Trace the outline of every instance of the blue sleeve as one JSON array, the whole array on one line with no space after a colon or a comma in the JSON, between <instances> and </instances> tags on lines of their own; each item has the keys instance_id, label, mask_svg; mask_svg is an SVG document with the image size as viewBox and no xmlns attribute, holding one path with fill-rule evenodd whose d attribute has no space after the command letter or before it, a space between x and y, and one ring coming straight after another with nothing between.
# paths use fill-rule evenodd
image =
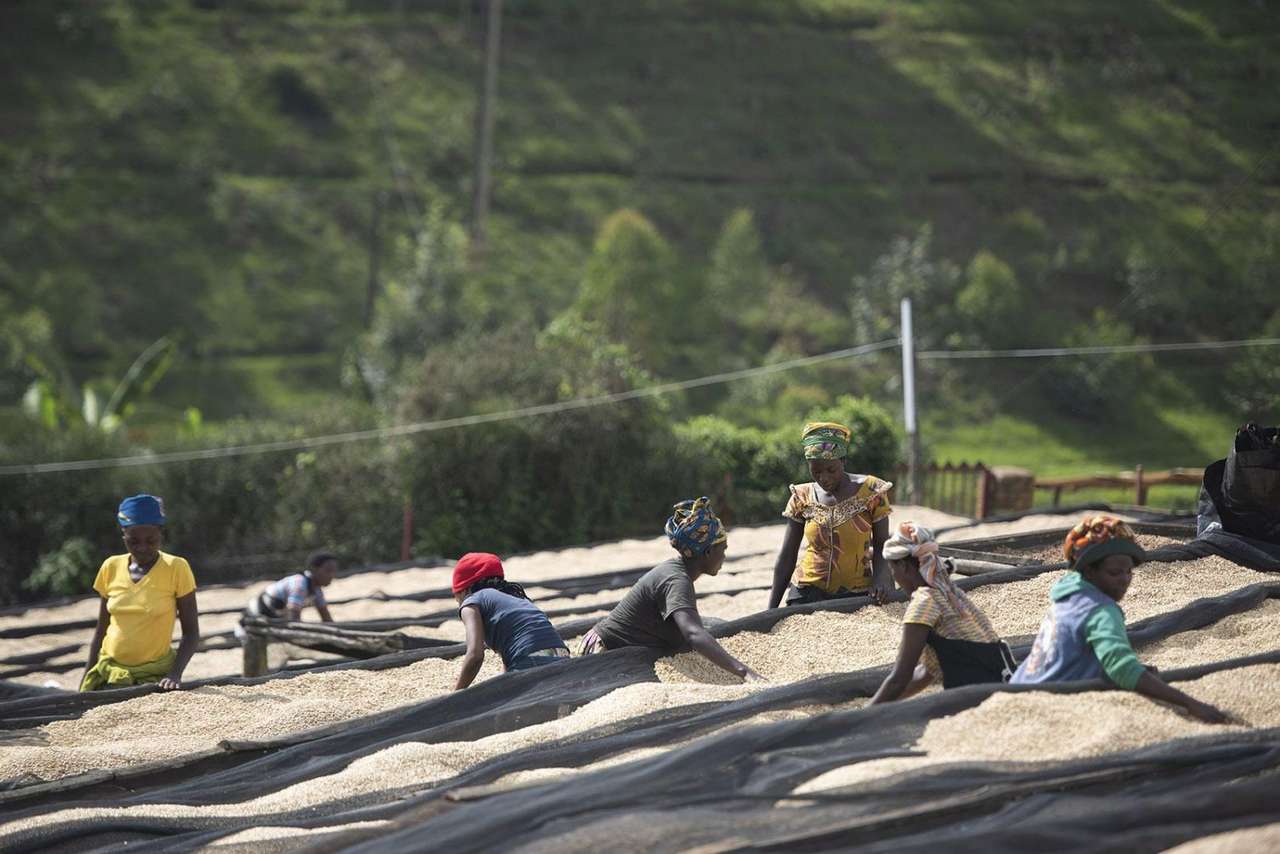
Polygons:
<instances>
[{"instance_id":1,"label":"blue sleeve","mask_svg":"<svg viewBox=\"0 0 1280 854\"><path fill-rule=\"evenodd\" d=\"M475 607L478 611L483 621L487 623L492 613L494 603L489 595L487 595L490 591L486 589L468 595L463 601L459 607L459 614L464 607Z\"/></svg>"},{"instance_id":2,"label":"blue sleeve","mask_svg":"<svg viewBox=\"0 0 1280 854\"><path fill-rule=\"evenodd\" d=\"M1092 648L1107 676L1117 686L1126 690L1134 690L1145 668L1138 659L1127 636L1121 612L1114 604L1097 608L1084 622L1085 638Z\"/></svg>"}]
</instances>

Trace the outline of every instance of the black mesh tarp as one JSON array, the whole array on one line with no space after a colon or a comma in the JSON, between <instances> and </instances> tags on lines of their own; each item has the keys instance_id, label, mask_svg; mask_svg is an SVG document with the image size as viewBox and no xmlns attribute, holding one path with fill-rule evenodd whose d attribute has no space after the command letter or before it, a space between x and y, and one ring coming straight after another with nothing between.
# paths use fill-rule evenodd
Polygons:
<instances>
[{"instance_id":1,"label":"black mesh tarp","mask_svg":"<svg viewBox=\"0 0 1280 854\"><path fill-rule=\"evenodd\" d=\"M956 839L956 850L1014 850L1024 843L1064 850L1108 850L1109 839L1125 839L1129 850L1158 850L1142 841L1144 831L1165 845L1223 828L1263 822L1269 813L1242 787L1227 808L1184 813L1182 824L1082 820L1090 803L1124 815L1114 802L1117 792L1135 791L1133 805L1160 815L1163 800L1194 785L1210 805L1224 787L1247 785L1280 767L1276 732L1268 731L1201 739L1178 750L1164 746L1089 762L1029 768L967 767L780 806L774 802L801 781L861 757L905 755L931 718L970 708L997 689L977 685L876 709L841 712L746 729L733 725L761 712L839 702L872 694L887 670L880 668L780 685L739 700L676 707L482 762L435 787L395 786L331 809L303 808L254 821L238 818L116 818L71 822L5 842L20 850L63 846L80 850L129 840L131 850L188 850L256 822L320 829L373 818L394 820L394 832L325 839L325 850L344 844L366 850L510 848L513 840L554 843L564 833L599 827L597 838L575 836L574 848L619 846L614 819L652 814L665 835L651 848L676 849L706 843L724 847L811 850L882 845L914 850ZM651 651L622 650L482 682L469 690L344 724L331 734L306 733L273 742L225 744L215 757L88 779L20 801L0 796L7 820L79 806L238 803L340 770L356 760L398 743L464 741L551 720L624 685L654 680ZM1129 631L1137 647L1251 608L1277 593L1277 585L1255 585L1134 624ZM703 735L686 749L588 774L567 783L485 794L484 787L512 772L543 767L579 767L638 748L662 746ZM143 688L115 692L0 702L0 712L13 727L79 714L87 707L152 690ZM761 613L716 627L716 635L766 630L793 613L826 609L848 612L869 604L862 598ZM1058 565L1013 568L960 581L966 589L1033 577ZM385 656L341 669L397 667L425 656L458 654L458 648ZM1083 683L1052 688L1067 692L1104 687ZM1206 669L1169 674L1191 679ZM1280 661L1280 651L1253 660ZM265 679L216 682L261 684Z\"/></svg>"},{"instance_id":2,"label":"black mesh tarp","mask_svg":"<svg viewBox=\"0 0 1280 854\"><path fill-rule=\"evenodd\" d=\"M125 806L144 803L196 804L240 802L312 778L336 772L358 758L405 740L432 742L472 739L551 719L629 682L652 680L652 652L622 650L571 662L547 671L517 673L483 683L468 691L349 724L340 734L287 747L259 758L261 745L232 745L245 760L228 768L225 757L203 760L185 769L167 769L127 780L131 794L98 784L94 790L48 799L15 813L15 817L74 806ZM355 820L352 815L389 817L438 801L444 792L461 787L482 785L524 768L580 766L639 747L660 746L725 727L761 712L867 696L877 688L886 668L822 677L773 688L739 701L676 708L620 724L611 730L513 753L479 765L441 787L402 803L396 799L413 794L390 785L367 805L346 808L326 817L324 824ZM962 689L903 704L850 713L869 716L855 719L859 738L833 745L827 729L801 726L781 729L792 748L785 758L770 758L768 774L758 768L748 792L771 792L861 756L902 755L931 717L970 707L990 692ZM1280 586L1256 585L1228 595L1201 600L1188 607L1135 624L1131 635L1139 646L1255 606L1269 595L1280 595ZM207 832L198 821L139 819L98 819L82 826L70 823L37 836L41 845L98 834L137 832L174 834L176 838ZM271 822L306 826L316 818L312 809L272 816ZM1086 684L1072 689L1099 688L1101 684ZM763 738L752 750L772 742Z\"/></svg>"}]
</instances>

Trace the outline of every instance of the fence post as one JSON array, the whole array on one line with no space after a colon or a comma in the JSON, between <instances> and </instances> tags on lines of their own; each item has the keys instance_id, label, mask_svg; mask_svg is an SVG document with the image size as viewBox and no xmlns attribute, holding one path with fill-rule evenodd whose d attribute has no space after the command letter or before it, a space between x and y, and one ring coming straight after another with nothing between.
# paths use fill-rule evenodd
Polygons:
<instances>
[{"instance_id":1,"label":"fence post","mask_svg":"<svg viewBox=\"0 0 1280 854\"><path fill-rule=\"evenodd\" d=\"M726 528L732 528L734 523L734 512L730 502L730 497L733 485L733 478L731 472L726 471L723 476L721 487L714 504L716 511Z\"/></svg>"},{"instance_id":2,"label":"fence post","mask_svg":"<svg viewBox=\"0 0 1280 854\"><path fill-rule=\"evenodd\" d=\"M1137 506L1145 506L1147 501L1147 488L1144 479L1144 473L1142 464L1138 464L1135 469L1135 498Z\"/></svg>"},{"instance_id":3,"label":"fence post","mask_svg":"<svg viewBox=\"0 0 1280 854\"><path fill-rule=\"evenodd\" d=\"M265 675L268 669L268 650L269 640L264 636L247 630L243 643L243 677L253 677Z\"/></svg>"},{"instance_id":4,"label":"fence post","mask_svg":"<svg viewBox=\"0 0 1280 854\"><path fill-rule=\"evenodd\" d=\"M985 519L989 512L991 497L990 493L993 485L993 480L989 469L979 461L976 466L979 473L975 513L977 519Z\"/></svg>"}]
</instances>

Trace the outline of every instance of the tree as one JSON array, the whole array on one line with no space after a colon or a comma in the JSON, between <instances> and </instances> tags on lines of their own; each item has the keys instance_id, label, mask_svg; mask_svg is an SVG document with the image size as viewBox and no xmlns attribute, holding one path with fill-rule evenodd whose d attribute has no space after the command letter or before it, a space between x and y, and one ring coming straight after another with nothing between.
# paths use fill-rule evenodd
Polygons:
<instances>
[{"instance_id":1,"label":"tree","mask_svg":"<svg viewBox=\"0 0 1280 854\"><path fill-rule=\"evenodd\" d=\"M1048 379L1047 395L1052 403L1065 414L1091 419L1115 419L1131 411L1137 398L1154 372L1154 362L1148 353L1120 353L1072 356L1053 360L1046 375ZM1066 347L1103 346L1120 346L1147 343L1147 339L1136 335L1129 324L1104 309L1097 309L1089 322L1078 324L1070 330L1060 343Z\"/></svg>"},{"instance_id":2,"label":"tree","mask_svg":"<svg viewBox=\"0 0 1280 854\"><path fill-rule=\"evenodd\" d=\"M868 274L855 277L851 309L857 340L867 342L896 336L900 328L899 303L907 296L913 300L917 345L923 349L937 344L954 325L950 312L961 274L957 266L944 259L934 259L931 254L932 228L927 222L912 237L901 236L894 239L888 251L876 260Z\"/></svg>"},{"instance_id":3,"label":"tree","mask_svg":"<svg viewBox=\"0 0 1280 854\"><path fill-rule=\"evenodd\" d=\"M708 275L708 290L712 298L721 306L750 307L758 305L766 298L770 282L769 266L764 254L761 238L752 211L742 208L734 211L724 224L711 253L711 263Z\"/></svg>"},{"instance_id":4,"label":"tree","mask_svg":"<svg viewBox=\"0 0 1280 854\"><path fill-rule=\"evenodd\" d=\"M700 295L695 288L681 293L676 281L676 259L671 247L649 220L635 210L623 209L606 218L599 231L585 269L579 295L572 309L584 320L596 323L608 339L625 344L653 372L663 374L691 345L689 333L702 308Z\"/></svg>"},{"instance_id":5,"label":"tree","mask_svg":"<svg viewBox=\"0 0 1280 854\"><path fill-rule=\"evenodd\" d=\"M1280 347L1272 346L1247 348L1234 355L1224 378L1224 389L1228 398L1245 420L1254 420L1266 424L1280 423ZM1280 309L1274 313L1261 331L1261 337L1280 338Z\"/></svg>"},{"instance_id":6,"label":"tree","mask_svg":"<svg viewBox=\"0 0 1280 854\"><path fill-rule=\"evenodd\" d=\"M464 323L458 312L458 303L465 284L467 237L462 227L446 217L442 203L434 203L429 208L406 253L410 257L401 274L391 279L376 299L371 327L347 353L347 383L361 386L370 401L382 406L394 406L396 388L407 365L417 364L431 348L449 339Z\"/></svg>"},{"instance_id":7,"label":"tree","mask_svg":"<svg viewBox=\"0 0 1280 854\"><path fill-rule=\"evenodd\" d=\"M56 374L53 367L52 326L47 315L38 308L16 309L7 295L0 293L0 399L7 399L18 394L37 378L53 378Z\"/></svg>"},{"instance_id":8,"label":"tree","mask_svg":"<svg viewBox=\"0 0 1280 854\"><path fill-rule=\"evenodd\" d=\"M736 352L741 361L755 363L767 352L778 336L780 318L773 310L771 294L775 278L764 254L761 238L752 213L749 209L737 209L727 219L712 250L707 280L707 290L713 311L734 341L733 346L722 349L721 362L725 368L724 357Z\"/></svg>"},{"instance_id":9,"label":"tree","mask_svg":"<svg viewBox=\"0 0 1280 854\"><path fill-rule=\"evenodd\" d=\"M1001 348L1027 344L1026 309L1025 297L1012 268L995 254L984 250L975 255L966 270L965 284L956 297L956 309L981 343L991 347Z\"/></svg>"}]
</instances>

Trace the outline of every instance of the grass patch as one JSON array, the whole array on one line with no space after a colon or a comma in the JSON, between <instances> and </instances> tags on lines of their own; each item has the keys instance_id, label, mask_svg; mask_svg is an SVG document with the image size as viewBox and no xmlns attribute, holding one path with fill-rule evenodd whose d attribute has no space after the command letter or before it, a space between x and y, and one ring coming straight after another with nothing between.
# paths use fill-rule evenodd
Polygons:
<instances>
[{"instance_id":1,"label":"grass patch","mask_svg":"<svg viewBox=\"0 0 1280 854\"><path fill-rule=\"evenodd\" d=\"M1049 416L1040 421L1003 413L983 423L951 424L938 417L927 422L922 436L931 456L941 462L982 462L988 465L1008 465L1026 468L1041 477L1127 472L1140 463L1148 472L1176 467L1200 468L1226 455L1237 424L1226 414L1172 407L1150 410L1146 417L1133 417L1116 425L1090 425ZM1182 509L1194 508L1198 487L1161 486L1149 489L1149 506ZM1063 493L1063 504L1099 501L1130 504L1135 501L1132 489L1094 489ZM1037 506L1052 504L1051 493L1037 492Z\"/></svg>"}]
</instances>

